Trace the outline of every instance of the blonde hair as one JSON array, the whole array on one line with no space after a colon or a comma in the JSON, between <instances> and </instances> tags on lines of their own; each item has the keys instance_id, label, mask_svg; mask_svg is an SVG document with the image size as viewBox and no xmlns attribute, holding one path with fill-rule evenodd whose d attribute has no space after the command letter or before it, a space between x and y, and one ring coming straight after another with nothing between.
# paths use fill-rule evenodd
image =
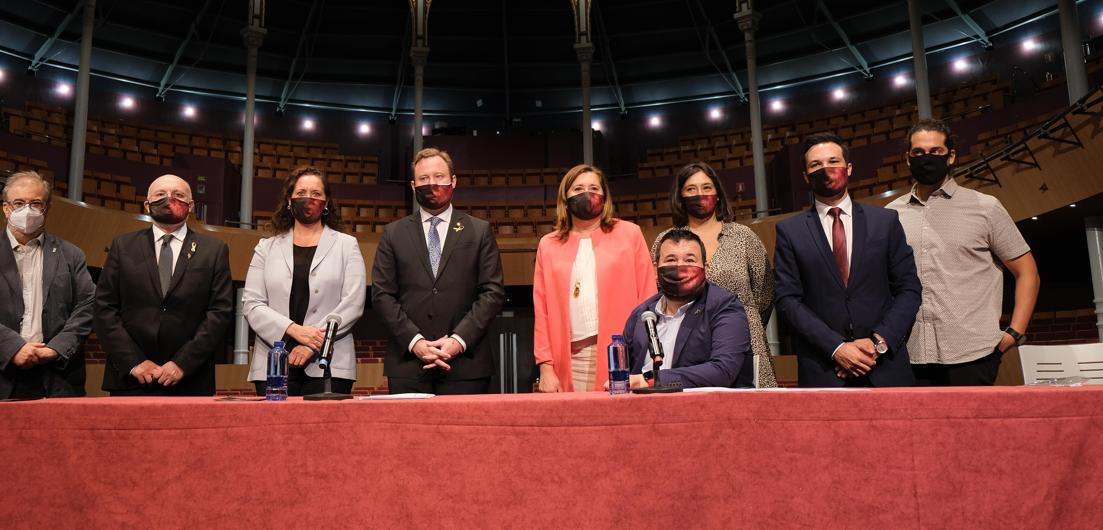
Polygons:
<instances>
[{"instance_id":1,"label":"blonde hair","mask_svg":"<svg viewBox=\"0 0 1103 530\"><path fill-rule=\"evenodd\" d=\"M449 176L455 175L452 159L446 151L433 147L421 149L415 156L411 166L412 171L416 171L416 165L422 160L433 157L440 157L446 164L448 168ZM415 178L411 180L416 179L416 175L414 175Z\"/></svg>"},{"instance_id":2,"label":"blonde hair","mask_svg":"<svg viewBox=\"0 0 1103 530\"><path fill-rule=\"evenodd\" d=\"M581 164L575 166L568 171L561 180L557 196L555 229L558 234L558 239L564 241L568 239L572 224L572 219L567 207L567 192L579 176L585 173L593 173L598 176L599 183L605 198L604 206L600 216L600 227L605 232L609 232L617 221L614 217L613 203L605 175L600 169L591 165Z\"/></svg>"}]
</instances>

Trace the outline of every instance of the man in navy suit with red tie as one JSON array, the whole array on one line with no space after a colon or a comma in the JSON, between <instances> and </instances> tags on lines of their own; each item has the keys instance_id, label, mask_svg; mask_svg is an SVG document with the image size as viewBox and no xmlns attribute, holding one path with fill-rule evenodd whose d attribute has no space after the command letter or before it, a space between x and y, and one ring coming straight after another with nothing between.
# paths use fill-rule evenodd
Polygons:
<instances>
[{"instance_id":1,"label":"man in navy suit with red tie","mask_svg":"<svg viewBox=\"0 0 1103 530\"><path fill-rule=\"evenodd\" d=\"M811 209L778 223L775 248L776 302L781 316L794 332L800 387L875 386L911 386L914 381L905 344L920 306L922 292L912 253L896 211L852 202L847 187L852 170L847 149L836 135L816 133L804 141L804 177L816 198Z\"/></svg>"}]
</instances>

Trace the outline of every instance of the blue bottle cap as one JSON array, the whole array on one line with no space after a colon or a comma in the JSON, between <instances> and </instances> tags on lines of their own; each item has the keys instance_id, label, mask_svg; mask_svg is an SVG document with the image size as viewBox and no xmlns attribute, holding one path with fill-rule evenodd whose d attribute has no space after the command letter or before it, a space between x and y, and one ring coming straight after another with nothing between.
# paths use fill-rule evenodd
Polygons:
<instances>
[{"instance_id":1,"label":"blue bottle cap","mask_svg":"<svg viewBox=\"0 0 1103 530\"><path fill-rule=\"evenodd\" d=\"M612 337L612 341L623 341L623 336L619 334L614 334Z\"/></svg>"},{"instance_id":2,"label":"blue bottle cap","mask_svg":"<svg viewBox=\"0 0 1103 530\"><path fill-rule=\"evenodd\" d=\"M285 346L285 342L283 341L276 341L273 343L273 347L283 349Z\"/></svg>"}]
</instances>

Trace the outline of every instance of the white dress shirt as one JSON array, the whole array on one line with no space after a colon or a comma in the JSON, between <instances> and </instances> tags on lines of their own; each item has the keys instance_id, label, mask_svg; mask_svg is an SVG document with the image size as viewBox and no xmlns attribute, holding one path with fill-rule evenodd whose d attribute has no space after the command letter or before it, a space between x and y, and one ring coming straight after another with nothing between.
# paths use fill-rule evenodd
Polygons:
<instances>
[{"instance_id":1,"label":"white dress shirt","mask_svg":"<svg viewBox=\"0 0 1103 530\"><path fill-rule=\"evenodd\" d=\"M667 299L663 295L656 303L654 309L657 317L656 330L664 355L661 370L669 369L673 367L676 348L676 340L685 315L694 302L689 302L683 305L672 315L667 315L664 309ZM641 373L652 371L653 362L649 352L642 368Z\"/></svg>"},{"instance_id":2,"label":"white dress shirt","mask_svg":"<svg viewBox=\"0 0 1103 530\"><path fill-rule=\"evenodd\" d=\"M437 229L442 251L445 243L451 218L453 213L453 206L451 204L442 212L434 217L440 218L443 222L437 224ZM425 237L426 248L428 249L429 245L429 230L431 226L430 218L435 216L429 214L425 209L420 209L421 220Z\"/></svg>"},{"instance_id":3,"label":"white dress shirt","mask_svg":"<svg viewBox=\"0 0 1103 530\"><path fill-rule=\"evenodd\" d=\"M834 252L833 243L833 230L834 218L829 212L834 207L839 207L842 211L840 218L843 223L846 240L848 271L851 267L851 259L853 248L853 203L848 193L844 197L841 202L834 206L830 206L818 200L815 201L815 206L828 243L829 248ZM833 359L838 350L845 344L845 342L838 345L832 353L831 357Z\"/></svg>"},{"instance_id":4,"label":"white dress shirt","mask_svg":"<svg viewBox=\"0 0 1103 530\"><path fill-rule=\"evenodd\" d=\"M179 260L187 232L187 225L184 224L172 233L173 238L170 242L170 247L173 253L173 257L172 264L174 274L175 268ZM154 241L155 263L159 263L163 236L168 233L155 224L152 226Z\"/></svg>"},{"instance_id":5,"label":"white dress shirt","mask_svg":"<svg viewBox=\"0 0 1103 530\"><path fill-rule=\"evenodd\" d=\"M29 343L43 342L42 314L44 301L43 284L43 249L44 233L32 239L25 245L21 245L9 227L6 231L13 252L21 282L22 297L24 305L24 309L21 320L20 336L25 341Z\"/></svg>"},{"instance_id":6,"label":"white dress shirt","mask_svg":"<svg viewBox=\"0 0 1103 530\"><path fill-rule=\"evenodd\" d=\"M450 204L445 210L435 216L429 213L423 208L419 209L425 237L426 249L429 249L429 230L432 225L430 218L435 217L440 218L443 222L438 223L436 228L439 238L443 257L443 249L449 229L450 222L453 212L453 206ZM419 333L413 337L408 346L408 350L412 352L415 344L420 340L426 338ZM466 351L467 347L466 343L457 333L450 336L458 341L461 347L461 351Z\"/></svg>"},{"instance_id":7,"label":"white dress shirt","mask_svg":"<svg viewBox=\"0 0 1103 530\"><path fill-rule=\"evenodd\" d=\"M833 206L839 208L843 211L840 216L843 224L846 238L848 270L850 265L853 248L853 202L847 193L839 204ZM829 248L834 252L833 239L833 230L834 218L829 212L833 207L821 202L817 199L815 203L816 210L827 240Z\"/></svg>"}]
</instances>

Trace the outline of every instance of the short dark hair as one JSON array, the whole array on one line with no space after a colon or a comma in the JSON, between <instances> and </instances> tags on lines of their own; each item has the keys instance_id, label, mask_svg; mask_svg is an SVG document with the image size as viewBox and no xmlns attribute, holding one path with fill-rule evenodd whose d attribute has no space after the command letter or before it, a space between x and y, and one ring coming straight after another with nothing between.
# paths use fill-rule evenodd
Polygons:
<instances>
[{"instance_id":1,"label":"short dark hair","mask_svg":"<svg viewBox=\"0 0 1103 530\"><path fill-rule=\"evenodd\" d=\"M827 143L833 143L837 145L841 148L844 162L849 163L849 150L840 137L832 133L815 133L805 137L802 147L802 157L807 164L806 156L809 150L816 145Z\"/></svg>"},{"instance_id":2,"label":"short dark hair","mask_svg":"<svg viewBox=\"0 0 1103 530\"><path fill-rule=\"evenodd\" d=\"M720 180L714 170L706 162L696 161L683 167L672 182L670 195L672 219L674 226L686 226L688 222L688 216L684 207L681 195L681 190L688 178L699 172L703 172L711 181L716 190L717 200L715 215L720 222L728 222L734 220L734 213L729 202L727 194Z\"/></svg>"},{"instance_id":3,"label":"short dark hair","mask_svg":"<svg viewBox=\"0 0 1103 530\"><path fill-rule=\"evenodd\" d=\"M924 118L916 122L909 130L907 134L906 145L905 151L911 150L911 139L914 134L925 131L940 133L944 135L946 148L950 151L954 149L955 138L949 126L942 120L931 118Z\"/></svg>"},{"instance_id":4,"label":"short dark hair","mask_svg":"<svg viewBox=\"0 0 1103 530\"><path fill-rule=\"evenodd\" d=\"M656 263L661 259L661 249L663 244L669 240L676 243L684 241L694 241L699 245L701 252L701 257L702 263L707 263L707 259L705 245L698 235L688 229L682 228L674 228L663 234L659 241L656 252Z\"/></svg>"}]
</instances>

